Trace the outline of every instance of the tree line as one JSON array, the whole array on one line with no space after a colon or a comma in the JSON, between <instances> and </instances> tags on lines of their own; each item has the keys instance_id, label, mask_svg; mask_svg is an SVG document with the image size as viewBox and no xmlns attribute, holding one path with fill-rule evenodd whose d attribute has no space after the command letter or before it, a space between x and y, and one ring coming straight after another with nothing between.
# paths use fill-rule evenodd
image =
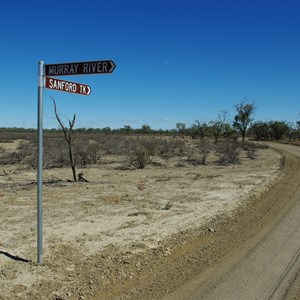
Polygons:
<instances>
[{"instance_id":1,"label":"tree line","mask_svg":"<svg viewBox=\"0 0 300 300\"><path fill-rule=\"evenodd\" d=\"M230 120L229 115L227 111L222 111L217 115L216 119L209 122L203 122L196 120L189 126L181 122L176 123L176 128L170 129L153 129L147 124L142 125L141 128L134 128L129 125L125 125L121 128L113 129L109 127L99 128L74 128L74 123L72 129L74 133L109 134L172 134L187 135L196 138L212 138L216 141L222 138L229 139L235 139L240 136L243 142L246 136L258 140L279 140L283 139L294 140L299 139L300 135L300 121L293 123L281 120L263 121L254 121L256 108L254 103L245 98L234 106L235 112L233 120ZM0 137L3 141L4 134L14 133L21 138L27 134L32 136L36 133L36 129L30 128L5 127L0 129ZM45 134L54 134L67 133L59 122L59 127L54 129L44 129Z\"/></svg>"}]
</instances>

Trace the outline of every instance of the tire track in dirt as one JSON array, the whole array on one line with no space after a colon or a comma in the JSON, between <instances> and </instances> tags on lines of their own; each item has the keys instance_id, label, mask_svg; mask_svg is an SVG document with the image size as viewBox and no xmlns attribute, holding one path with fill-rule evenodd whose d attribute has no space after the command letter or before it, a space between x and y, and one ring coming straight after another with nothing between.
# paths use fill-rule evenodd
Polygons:
<instances>
[{"instance_id":1,"label":"tire track in dirt","mask_svg":"<svg viewBox=\"0 0 300 300\"><path fill-rule=\"evenodd\" d=\"M299 245L300 237L300 222L297 217L300 215L300 207L298 202L297 205L293 206L282 222L276 225L271 231L266 230L246 245L241 246L244 249L237 249L221 266L217 266L210 271L210 280L205 283L207 274L198 279L199 281L193 285L199 285L194 292L195 287L189 287L189 291L185 291L185 295L184 299L204 299L208 300L227 299L285 299L284 296L289 289L291 279L295 277L300 267L300 249ZM173 294L171 299L177 299Z\"/></svg>"}]
</instances>

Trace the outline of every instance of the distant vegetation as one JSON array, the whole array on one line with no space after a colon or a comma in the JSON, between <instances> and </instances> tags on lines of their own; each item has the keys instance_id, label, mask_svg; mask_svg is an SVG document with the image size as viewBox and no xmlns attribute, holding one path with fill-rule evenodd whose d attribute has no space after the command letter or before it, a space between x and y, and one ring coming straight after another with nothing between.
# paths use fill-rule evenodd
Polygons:
<instances>
[{"instance_id":1,"label":"distant vegetation","mask_svg":"<svg viewBox=\"0 0 300 300\"><path fill-rule=\"evenodd\" d=\"M225 110L219 113L216 119L207 123L196 120L189 127L184 123L177 122L176 128L169 130L155 130L145 123L140 129L135 129L127 125L120 129L102 128L74 128L68 129L62 126L58 129L44 129L44 168L65 167L70 167L70 153L66 137L72 130L72 168L78 167L82 168L103 163L103 156L120 156L124 157L121 169L129 169L144 168L148 165L161 166L163 162L174 157L178 158L178 167L186 164L195 165L205 165L209 159L218 165L239 164L241 152L250 159L256 159L256 146L246 141L246 137L255 141L280 140L297 141L300 136L300 122L293 124L283 121L254 122L254 115L255 109L254 104L244 99L235 106L236 114L233 120L229 120L228 114ZM15 164L21 164L36 168L37 129L15 128L0 128L0 143L7 143L19 140L17 148L13 151L0 147L0 165ZM76 181L75 171L73 173L74 181ZM238 141L240 136L243 142Z\"/></svg>"},{"instance_id":2,"label":"distant vegetation","mask_svg":"<svg viewBox=\"0 0 300 300\"><path fill-rule=\"evenodd\" d=\"M141 128L133 128L129 125L124 125L124 127L116 129L111 129L110 127L98 128L82 128L72 129L76 133L114 135L114 134L129 135L183 135L190 136L194 138L209 138L217 141L220 139L233 139L249 137L250 139L261 140L295 140L300 138L300 121L293 123L282 120L262 121L254 121L254 117L256 108L253 102L250 102L245 98L234 106L236 113L232 121L230 120L227 111L221 111L215 119L209 122L203 122L196 120L190 126L181 122L176 123L175 128L166 130L162 129L155 130L145 123ZM20 139L32 140L36 138L36 129L28 128L6 127L0 129L0 141L6 141ZM45 135L59 136L64 132L60 125L58 129L44 129Z\"/></svg>"},{"instance_id":3,"label":"distant vegetation","mask_svg":"<svg viewBox=\"0 0 300 300\"><path fill-rule=\"evenodd\" d=\"M147 131L142 128L133 128L127 125L122 128L116 129L111 129L110 127L100 128L81 128L73 129L75 133L97 134L110 135L158 135L167 135L190 136L194 138L209 138L217 140L221 138L232 139L236 139L242 134L230 123L221 123L217 120L208 122L202 122L195 120L193 124L188 127L183 123L177 123L176 128L163 130L164 129L153 129L147 124ZM269 121L265 122L261 121L257 121L252 123L246 132L246 137L259 141L260 140L296 140L300 139L300 121L296 122L296 124L284 121ZM33 140L36 138L37 130L32 128L0 127L0 142L12 141L18 139ZM44 134L56 136L64 133L61 129L44 129Z\"/></svg>"}]
</instances>

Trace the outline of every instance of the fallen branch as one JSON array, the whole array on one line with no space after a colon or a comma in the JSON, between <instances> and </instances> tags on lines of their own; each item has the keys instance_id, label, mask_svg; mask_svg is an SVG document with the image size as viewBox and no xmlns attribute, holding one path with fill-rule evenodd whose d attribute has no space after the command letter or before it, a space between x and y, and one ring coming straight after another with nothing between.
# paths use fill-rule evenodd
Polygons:
<instances>
[{"instance_id":1,"label":"fallen branch","mask_svg":"<svg viewBox=\"0 0 300 300\"><path fill-rule=\"evenodd\" d=\"M78 175L78 181L83 182L90 182L86 179L85 179L82 172L81 171Z\"/></svg>"}]
</instances>

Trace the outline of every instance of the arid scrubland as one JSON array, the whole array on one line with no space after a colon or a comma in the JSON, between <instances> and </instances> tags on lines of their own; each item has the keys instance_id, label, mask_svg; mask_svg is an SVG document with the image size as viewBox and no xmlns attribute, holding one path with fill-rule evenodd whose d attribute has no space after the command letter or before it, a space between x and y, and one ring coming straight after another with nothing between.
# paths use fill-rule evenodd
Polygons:
<instances>
[{"instance_id":1,"label":"arid scrubland","mask_svg":"<svg viewBox=\"0 0 300 300\"><path fill-rule=\"evenodd\" d=\"M65 141L59 133L45 133L44 181L44 262L40 269L36 267L36 147L34 138L23 137L15 139L1 139L0 171L1 231L0 249L1 299L78 299L94 299L96 291L106 293L115 285L121 285L136 279L145 272L156 254L165 257L171 255L176 241L184 244L184 235L191 231L199 230L220 214L230 215L234 209L252 197L256 198L276 182L281 166L280 154L265 146L229 140L196 139L179 135L103 135L75 133L74 138L74 152L77 171L86 181L74 182L69 164ZM208 232L212 233L217 229L209 225ZM16 259L20 257L29 263L21 262ZM169 240L174 241L167 246Z\"/></svg>"}]
</instances>

